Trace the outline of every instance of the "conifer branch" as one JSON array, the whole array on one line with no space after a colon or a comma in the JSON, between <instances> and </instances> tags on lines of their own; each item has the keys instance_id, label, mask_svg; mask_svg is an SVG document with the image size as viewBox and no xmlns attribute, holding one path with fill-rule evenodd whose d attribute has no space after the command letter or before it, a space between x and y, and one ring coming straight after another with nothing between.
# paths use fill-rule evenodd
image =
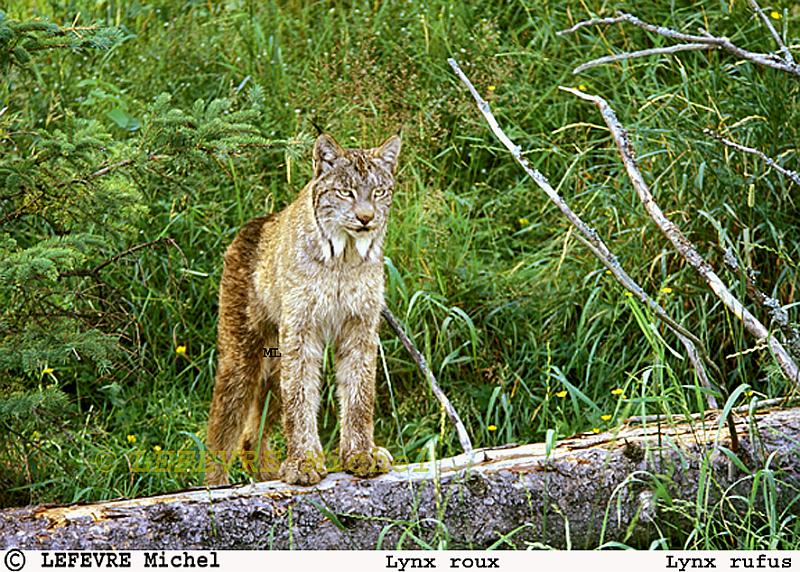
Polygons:
<instances>
[{"instance_id":1,"label":"conifer branch","mask_svg":"<svg viewBox=\"0 0 800 572\"><path fill-rule=\"evenodd\" d=\"M136 162L136 158L128 158L111 164L106 164L88 175L81 177L76 177L70 180L59 183L56 187L61 188L73 184L81 182L85 182L99 178ZM169 156L157 154L151 154L146 157L146 162L167 159Z\"/></svg>"},{"instance_id":2,"label":"conifer branch","mask_svg":"<svg viewBox=\"0 0 800 572\"><path fill-rule=\"evenodd\" d=\"M165 243L176 248L186 261L186 258L179 246L172 237L163 237L144 243L138 244L112 256L90 269L81 269L59 273L61 277L74 277L97 276L100 271L107 266L135 252L161 243Z\"/></svg>"}]
</instances>

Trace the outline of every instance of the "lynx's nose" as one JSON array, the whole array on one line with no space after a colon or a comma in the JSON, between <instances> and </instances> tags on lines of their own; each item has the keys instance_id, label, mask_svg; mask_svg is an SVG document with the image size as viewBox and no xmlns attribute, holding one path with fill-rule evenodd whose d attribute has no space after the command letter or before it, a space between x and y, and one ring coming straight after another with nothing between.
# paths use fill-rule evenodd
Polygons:
<instances>
[{"instance_id":1,"label":"lynx's nose","mask_svg":"<svg viewBox=\"0 0 800 572\"><path fill-rule=\"evenodd\" d=\"M356 217L362 224L362 225L366 225L373 220L375 212L371 205L357 205L355 209L355 213Z\"/></svg>"}]
</instances>

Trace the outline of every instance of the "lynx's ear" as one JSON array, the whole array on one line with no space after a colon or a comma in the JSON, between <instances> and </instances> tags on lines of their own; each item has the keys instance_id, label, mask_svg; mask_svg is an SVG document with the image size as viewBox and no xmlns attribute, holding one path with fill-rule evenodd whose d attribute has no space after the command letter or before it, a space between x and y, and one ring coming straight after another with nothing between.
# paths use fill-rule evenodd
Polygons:
<instances>
[{"instance_id":1,"label":"lynx's ear","mask_svg":"<svg viewBox=\"0 0 800 572\"><path fill-rule=\"evenodd\" d=\"M344 155L344 151L331 135L323 133L317 139L314 145L313 156L314 176L317 178L334 166L337 160Z\"/></svg>"},{"instance_id":2,"label":"lynx's ear","mask_svg":"<svg viewBox=\"0 0 800 572\"><path fill-rule=\"evenodd\" d=\"M401 147L401 138L397 135L393 135L386 140L380 147L373 149L372 156L388 170L392 173L395 172L398 158Z\"/></svg>"}]
</instances>

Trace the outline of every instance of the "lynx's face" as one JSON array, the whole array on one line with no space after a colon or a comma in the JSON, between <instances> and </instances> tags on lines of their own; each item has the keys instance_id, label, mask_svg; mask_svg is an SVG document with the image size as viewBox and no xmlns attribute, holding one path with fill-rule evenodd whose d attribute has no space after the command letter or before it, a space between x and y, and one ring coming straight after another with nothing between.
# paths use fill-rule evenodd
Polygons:
<instances>
[{"instance_id":1,"label":"lynx's face","mask_svg":"<svg viewBox=\"0 0 800 572\"><path fill-rule=\"evenodd\" d=\"M394 186L394 173L400 148L400 137L392 136L379 147L372 149L342 149L330 135L323 134L317 139L314 149L315 180L314 185L314 210L320 227L330 240L334 255L340 254L345 247L348 237L352 237L361 255L365 257L373 240L385 232Z\"/></svg>"}]
</instances>

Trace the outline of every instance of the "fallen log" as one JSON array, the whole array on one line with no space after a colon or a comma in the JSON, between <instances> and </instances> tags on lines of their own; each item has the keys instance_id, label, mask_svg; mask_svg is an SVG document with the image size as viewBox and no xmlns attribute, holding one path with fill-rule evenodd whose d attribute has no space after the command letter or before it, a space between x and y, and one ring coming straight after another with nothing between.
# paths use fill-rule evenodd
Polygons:
<instances>
[{"instance_id":1,"label":"fallen log","mask_svg":"<svg viewBox=\"0 0 800 572\"><path fill-rule=\"evenodd\" d=\"M195 489L154 497L58 507L28 507L0 510L0 548L36 549L329 549L416 548L434 539L447 539L447 548L523 547L532 542L556 547L591 548L613 540L641 547L681 523L682 513L661 500L661 490L688 503L687 512L696 515L699 507L718 518L722 511L735 518L753 487L753 471L767 463L776 476L778 504L784 508L796 497L800 479L800 408L742 413L736 417L742 463L731 463L727 430L718 415L679 423L675 419L637 425L624 425L612 433L581 435L558 442L549 450L544 443L486 449L432 463L399 466L387 475L363 480L341 473L332 474L314 487L298 487L274 481L232 487Z\"/></svg>"}]
</instances>

